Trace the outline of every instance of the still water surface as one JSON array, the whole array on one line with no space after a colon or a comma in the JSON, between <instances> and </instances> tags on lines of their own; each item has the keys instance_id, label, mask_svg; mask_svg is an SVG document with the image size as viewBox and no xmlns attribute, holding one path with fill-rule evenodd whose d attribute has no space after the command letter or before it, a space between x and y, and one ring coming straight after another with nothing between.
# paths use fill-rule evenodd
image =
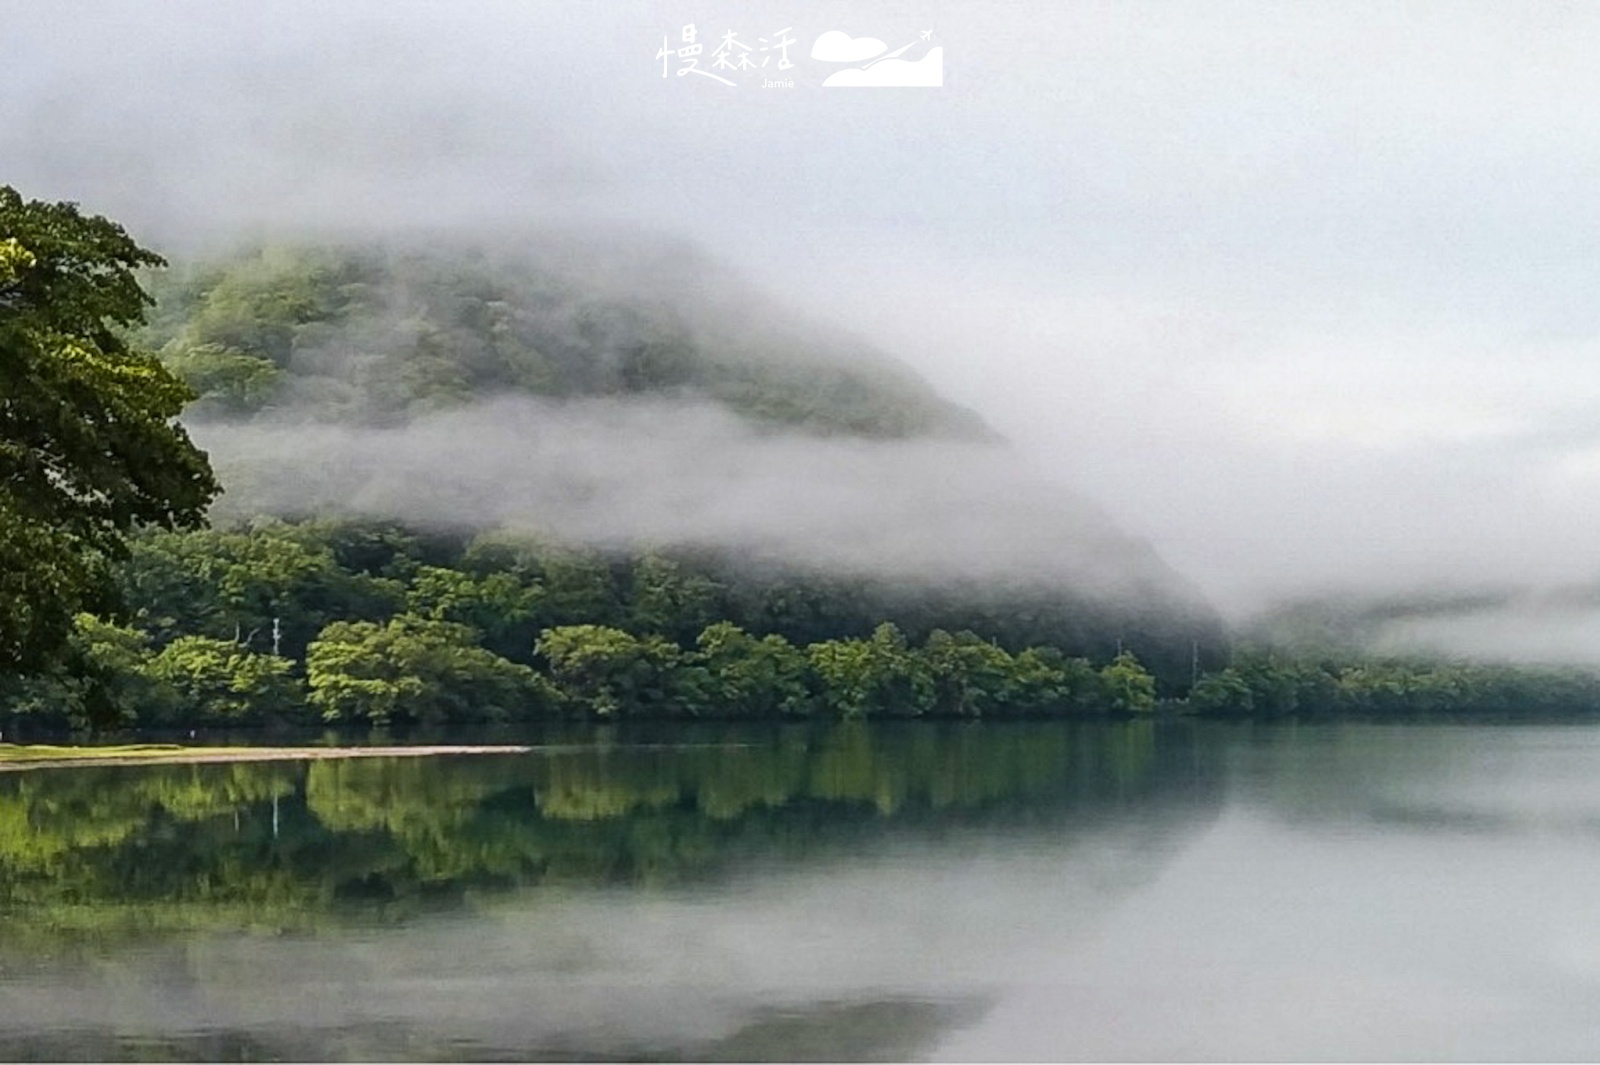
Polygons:
<instances>
[{"instance_id":1,"label":"still water surface","mask_svg":"<svg viewBox=\"0 0 1600 1065\"><path fill-rule=\"evenodd\" d=\"M1142 722L707 731L668 746L610 733L521 756L47 770L0 776L0 1058L409 1059L1594 1059L1600 1056L1600 730L1592 727L1206 726Z\"/></svg>"}]
</instances>

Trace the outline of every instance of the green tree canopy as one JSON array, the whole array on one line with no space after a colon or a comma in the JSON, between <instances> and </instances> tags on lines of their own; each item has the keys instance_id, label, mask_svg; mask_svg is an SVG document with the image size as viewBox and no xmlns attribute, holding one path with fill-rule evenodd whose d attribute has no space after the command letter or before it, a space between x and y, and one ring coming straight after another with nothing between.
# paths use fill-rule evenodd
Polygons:
<instances>
[{"instance_id":1,"label":"green tree canopy","mask_svg":"<svg viewBox=\"0 0 1600 1065\"><path fill-rule=\"evenodd\" d=\"M67 649L74 614L108 590L102 560L122 554L124 535L137 524L190 528L202 522L206 506L219 490L206 459L174 420L193 393L152 355L130 349L123 332L143 322L148 301L134 271L163 261L137 245L120 226L102 217L82 215L74 204L25 201L15 189L0 185L0 670L32 669L58 657Z\"/></svg>"},{"instance_id":2,"label":"green tree canopy","mask_svg":"<svg viewBox=\"0 0 1600 1065\"><path fill-rule=\"evenodd\" d=\"M824 704L841 716L849 718L871 715L915 716L925 713L934 703L936 696L935 675L921 656L909 648L902 632L890 622L878 625L869 639L831 640L811 645L808 650L811 667L822 683Z\"/></svg>"},{"instance_id":3,"label":"green tree canopy","mask_svg":"<svg viewBox=\"0 0 1600 1065\"><path fill-rule=\"evenodd\" d=\"M1157 706L1155 679L1145 670L1134 655L1129 652L1121 652L1099 672L1104 685L1105 695L1110 706L1118 711L1141 713L1154 711Z\"/></svg>"},{"instance_id":4,"label":"green tree canopy","mask_svg":"<svg viewBox=\"0 0 1600 1065\"><path fill-rule=\"evenodd\" d=\"M625 715L666 707L672 703L670 676L681 660L680 648L660 636L639 637L619 629L601 625L569 625L543 630L534 651L549 663L549 673L570 703L600 716Z\"/></svg>"},{"instance_id":5,"label":"green tree canopy","mask_svg":"<svg viewBox=\"0 0 1600 1065\"><path fill-rule=\"evenodd\" d=\"M550 696L548 683L527 666L510 662L476 645L476 632L467 625L402 614L384 623L338 621L326 627L308 649L306 667L311 703L327 721L362 721L378 724L410 720L426 723L499 721L536 718L543 713Z\"/></svg>"},{"instance_id":6,"label":"green tree canopy","mask_svg":"<svg viewBox=\"0 0 1600 1065\"><path fill-rule=\"evenodd\" d=\"M289 659L254 652L229 641L200 636L186 636L175 640L154 657L144 671L174 696L170 712L174 720L184 723L221 723L262 719L269 716L294 717L304 704L304 685L293 674L293 665Z\"/></svg>"},{"instance_id":7,"label":"green tree canopy","mask_svg":"<svg viewBox=\"0 0 1600 1065\"><path fill-rule=\"evenodd\" d=\"M813 700L808 683L808 659L805 651L794 647L781 636L773 635L757 638L731 622L721 621L706 627L697 638L697 652L689 656L690 668L700 670L692 679L699 689L701 714L730 713L742 716L797 716L811 713Z\"/></svg>"}]
</instances>

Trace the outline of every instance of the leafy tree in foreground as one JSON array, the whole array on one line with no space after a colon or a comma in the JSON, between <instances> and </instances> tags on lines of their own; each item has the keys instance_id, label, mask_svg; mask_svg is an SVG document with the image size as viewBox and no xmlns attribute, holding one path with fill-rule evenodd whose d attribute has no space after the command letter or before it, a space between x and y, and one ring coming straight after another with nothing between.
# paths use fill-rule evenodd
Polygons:
<instances>
[{"instance_id":1,"label":"leafy tree in foreground","mask_svg":"<svg viewBox=\"0 0 1600 1065\"><path fill-rule=\"evenodd\" d=\"M0 670L36 669L66 653L75 613L100 599L107 587L103 560L122 555L125 535L141 522L171 528L196 526L219 489L206 461L174 419L194 393L150 355L130 349L120 331L143 322L148 299L135 277L136 269L163 263L108 219L80 214L75 205L26 201L10 186L0 186Z\"/></svg>"}]
</instances>

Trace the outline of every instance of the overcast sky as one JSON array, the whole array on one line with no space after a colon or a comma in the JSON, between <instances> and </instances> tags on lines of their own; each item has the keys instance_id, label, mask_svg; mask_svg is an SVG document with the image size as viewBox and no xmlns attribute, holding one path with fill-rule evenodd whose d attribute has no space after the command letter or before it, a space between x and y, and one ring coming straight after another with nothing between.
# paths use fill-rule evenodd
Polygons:
<instances>
[{"instance_id":1,"label":"overcast sky","mask_svg":"<svg viewBox=\"0 0 1600 1065\"><path fill-rule=\"evenodd\" d=\"M748 2L446 3L0 0L0 180L37 199L76 199L166 251L245 231L419 225L495 228L536 220L626 219L697 240L790 302L864 333L989 419L1036 463L1092 497L1234 615L1278 597L1319 589L1600 579L1600 196L1600 5L1541 4ZM942 88L826 90L809 46L829 30L944 52ZM708 57L730 29L769 65L732 85L663 70L657 52L692 22ZM789 36L794 88L761 89Z\"/></svg>"}]
</instances>

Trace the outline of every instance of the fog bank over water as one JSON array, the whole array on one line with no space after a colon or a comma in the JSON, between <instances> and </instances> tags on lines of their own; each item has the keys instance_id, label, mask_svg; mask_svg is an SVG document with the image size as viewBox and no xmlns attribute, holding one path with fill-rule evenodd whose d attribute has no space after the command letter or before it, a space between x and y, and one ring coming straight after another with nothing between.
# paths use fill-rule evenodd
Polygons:
<instances>
[{"instance_id":1,"label":"fog bank over water","mask_svg":"<svg viewBox=\"0 0 1600 1065\"><path fill-rule=\"evenodd\" d=\"M480 233L533 223L637 225L692 241L793 305L870 336L1015 442L1021 454L1153 548L1235 618L1304 593L1587 584L1600 577L1600 310L1591 297L1600 211L1587 193L1599 171L1600 13L1585 7L1350 3L1013 4L772 2L687 9L664 0L630 0L596 9L520 1L398 8L357 0L328 8L286 0L227 10L183 0L147 10L80 0L20 0L4 19L14 61L0 69L0 179L39 199L73 199L129 224L142 240L177 253L247 234L384 232L421 226ZM702 78L663 77L656 49L691 20L710 43L730 28L753 38L788 26L802 45L833 29L898 43L928 30L947 50L945 85L931 90L823 91L818 68L798 66L794 91L733 90Z\"/></svg>"}]
</instances>

